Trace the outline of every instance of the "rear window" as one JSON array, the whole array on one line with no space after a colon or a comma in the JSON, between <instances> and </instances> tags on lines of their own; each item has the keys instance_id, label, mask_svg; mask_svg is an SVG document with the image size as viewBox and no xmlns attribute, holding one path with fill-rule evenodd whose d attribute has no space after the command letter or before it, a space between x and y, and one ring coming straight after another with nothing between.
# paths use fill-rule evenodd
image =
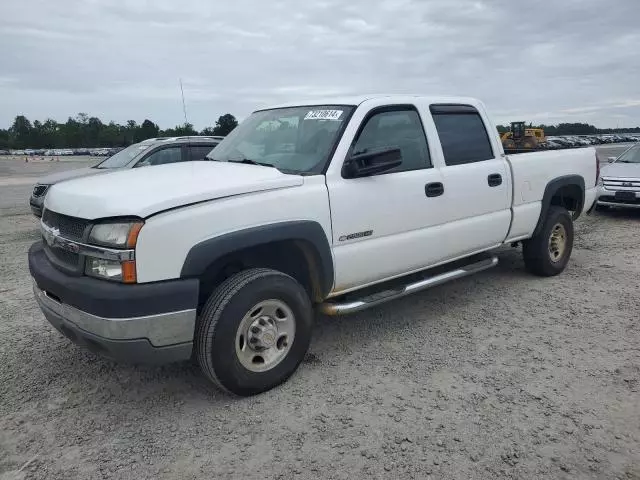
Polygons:
<instances>
[{"instance_id":1,"label":"rear window","mask_svg":"<svg viewBox=\"0 0 640 480\"><path fill-rule=\"evenodd\" d=\"M481 117L475 108L468 106L431 105L431 110L442 147L446 165L451 166L488 160L494 158L490 141L485 127Z\"/></svg>"}]
</instances>

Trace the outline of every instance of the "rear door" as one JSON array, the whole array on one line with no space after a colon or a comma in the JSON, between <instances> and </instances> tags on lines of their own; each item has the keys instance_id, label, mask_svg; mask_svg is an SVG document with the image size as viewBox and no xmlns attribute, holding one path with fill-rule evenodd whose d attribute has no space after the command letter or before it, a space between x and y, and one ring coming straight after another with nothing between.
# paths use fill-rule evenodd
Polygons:
<instances>
[{"instance_id":1,"label":"rear door","mask_svg":"<svg viewBox=\"0 0 640 480\"><path fill-rule=\"evenodd\" d=\"M444 189L450 201L444 206L447 220L455 225L456 235L469 239L468 243L462 242L456 256L496 246L506 238L511 220L511 174L506 160L489 135L496 128L488 123L488 118L472 105L431 104L430 110L440 143L439 160Z\"/></svg>"}]
</instances>

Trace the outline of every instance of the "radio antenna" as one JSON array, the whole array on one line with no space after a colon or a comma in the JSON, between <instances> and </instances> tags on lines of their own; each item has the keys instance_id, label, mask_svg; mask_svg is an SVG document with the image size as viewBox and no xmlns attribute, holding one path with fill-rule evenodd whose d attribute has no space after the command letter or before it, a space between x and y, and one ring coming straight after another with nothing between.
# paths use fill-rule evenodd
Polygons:
<instances>
[{"instance_id":1,"label":"radio antenna","mask_svg":"<svg viewBox=\"0 0 640 480\"><path fill-rule=\"evenodd\" d=\"M185 124L188 124L187 114L186 110L186 106L184 96L183 86L181 78L179 80L181 92L182 102L184 116L185 120Z\"/></svg>"}]
</instances>

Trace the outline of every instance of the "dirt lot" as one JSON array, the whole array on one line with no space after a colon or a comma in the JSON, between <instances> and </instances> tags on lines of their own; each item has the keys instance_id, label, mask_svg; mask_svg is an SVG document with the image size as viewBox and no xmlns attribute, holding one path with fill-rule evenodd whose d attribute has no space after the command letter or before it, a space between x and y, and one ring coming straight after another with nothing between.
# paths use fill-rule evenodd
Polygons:
<instances>
[{"instance_id":1,"label":"dirt lot","mask_svg":"<svg viewBox=\"0 0 640 480\"><path fill-rule=\"evenodd\" d=\"M27 247L38 238L37 224L28 211L27 199L33 178L47 170L77 167L83 163L27 164L0 159L0 455L0 479L284 478L408 478L475 479L498 478L601 478L640 479L640 254L639 239L640 213L617 212L581 218L576 225L577 239L569 269L559 277L541 280L525 273L519 249L504 249L498 268L369 311L341 319L318 318L311 350L300 370L283 386L256 398L234 399L211 388L194 367L186 364L157 368L116 365L74 346L47 324L33 299L26 260Z\"/></svg>"}]
</instances>

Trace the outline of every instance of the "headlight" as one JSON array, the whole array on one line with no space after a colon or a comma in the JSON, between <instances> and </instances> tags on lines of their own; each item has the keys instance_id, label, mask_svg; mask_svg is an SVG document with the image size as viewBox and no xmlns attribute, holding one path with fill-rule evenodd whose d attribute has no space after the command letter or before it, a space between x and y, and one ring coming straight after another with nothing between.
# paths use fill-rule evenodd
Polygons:
<instances>
[{"instance_id":1,"label":"headlight","mask_svg":"<svg viewBox=\"0 0 640 480\"><path fill-rule=\"evenodd\" d=\"M93 257L91 253L86 256L85 273L87 275L104 279L126 283L136 283L137 279L136 266L134 252L139 232L143 225L141 221L115 221L93 225L89 237L88 244L105 248L106 249Z\"/></svg>"},{"instance_id":2,"label":"headlight","mask_svg":"<svg viewBox=\"0 0 640 480\"><path fill-rule=\"evenodd\" d=\"M97 224L92 229L89 236L89 243L116 248L134 248L136 244L138 234L144 223L135 221L137 222L118 222Z\"/></svg>"}]
</instances>

